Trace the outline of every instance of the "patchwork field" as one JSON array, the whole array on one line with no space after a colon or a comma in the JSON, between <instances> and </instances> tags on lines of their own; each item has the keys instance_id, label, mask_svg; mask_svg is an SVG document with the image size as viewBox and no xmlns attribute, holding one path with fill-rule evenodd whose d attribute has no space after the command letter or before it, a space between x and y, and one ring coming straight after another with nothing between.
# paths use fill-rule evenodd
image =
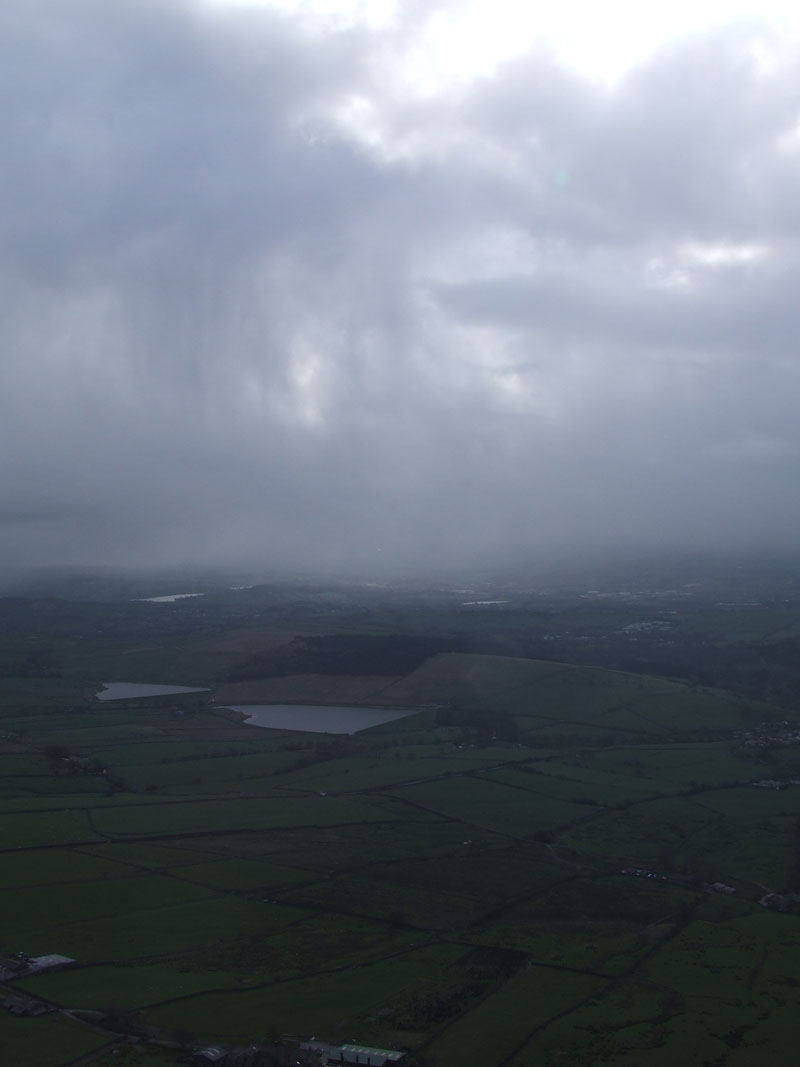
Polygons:
<instances>
[{"instance_id":1,"label":"patchwork field","mask_svg":"<svg viewBox=\"0 0 800 1067\"><path fill-rule=\"evenodd\" d=\"M756 723L783 721L781 709L666 679L510 657L449 652L432 656L403 676L380 674L327 684L324 677L226 680L237 658L280 653L287 635L267 630L234 632L181 639L180 646L84 649L71 675L58 679L1 679L0 952L67 955L77 962L64 970L5 979L2 991L40 998L53 1011L33 1019L0 1013L0 1035L10 1063L60 1067L97 1049L97 1064L106 1063L107 1044L126 1032L175 1042L174 1052L152 1046L141 1062L166 1063L203 1041L237 1044L276 1035L290 1044L316 1036L403 1049L418 1067L531 1067L599 1063L625 1067L692 1062L720 1065L795 1064L790 1035L800 964L800 918L789 895L800 886L800 786L755 788L753 781L788 775L793 749L745 747L741 736ZM413 715L349 737L260 730L211 705L214 692L102 705L94 699L97 678L123 672L128 679L217 686L220 693L281 694L420 709ZM787 901L785 914L758 903L768 891Z\"/></svg>"}]
</instances>

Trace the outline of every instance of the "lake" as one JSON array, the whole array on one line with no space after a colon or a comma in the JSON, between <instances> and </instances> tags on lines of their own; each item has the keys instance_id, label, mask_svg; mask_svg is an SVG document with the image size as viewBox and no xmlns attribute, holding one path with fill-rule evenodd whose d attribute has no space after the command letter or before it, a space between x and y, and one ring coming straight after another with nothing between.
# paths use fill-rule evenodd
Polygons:
<instances>
[{"instance_id":1,"label":"lake","mask_svg":"<svg viewBox=\"0 0 800 1067\"><path fill-rule=\"evenodd\" d=\"M340 734L352 734L371 727L416 713L414 709L401 710L397 709L314 705L301 705L271 704L267 705L225 705L248 716L246 723L257 727L298 731Z\"/></svg>"},{"instance_id":2,"label":"lake","mask_svg":"<svg viewBox=\"0 0 800 1067\"><path fill-rule=\"evenodd\" d=\"M204 593L197 593L191 592L189 593L180 593L158 596L147 598L135 598L139 602L162 603L173 603L184 599L198 597L205 595Z\"/></svg>"},{"instance_id":3,"label":"lake","mask_svg":"<svg viewBox=\"0 0 800 1067\"><path fill-rule=\"evenodd\" d=\"M99 700L104 701L118 700L182 694L196 692L209 692L206 688L122 682L108 682L103 684L104 688L96 695Z\"/></svg>"},{"instance_id":4,"label":"lake","mask_svg":"<svg viewBox=\"0 0 800 1067\"><path fill-rule=\"evenodd\" d=\"M246 724L258 727L306 732L341 734L352 734L371 727L416 713L414 709L397 709L326 705L270 704L266 705L223 705L247 716ZM106 682L96 696L101 701L128 700L143 698L209 692L208 688L124 682Z\"/></svg>"}]
</instances>

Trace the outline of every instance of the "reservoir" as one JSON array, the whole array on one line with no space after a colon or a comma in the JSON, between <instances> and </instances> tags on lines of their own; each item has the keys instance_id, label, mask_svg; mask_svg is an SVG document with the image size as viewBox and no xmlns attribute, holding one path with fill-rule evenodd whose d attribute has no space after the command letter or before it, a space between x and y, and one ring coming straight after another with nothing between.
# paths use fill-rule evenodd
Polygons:
<instances>
[{"instance_id":1,"label":"reservoir","mask_svg":"<svg viewBox=\"0 0 800 1067\"><path fill-rule=\"evenodd\" d=\"M204 688L122 682L105 682L103 686L103 690L96 694L98 699L102 701L121 700L126 700L149 697L183 694L197 692L207 692L208 690Z\"/></svg>"},{"instance_id":2,"label":"reservoir","mask_svg":"<svg viewBox=\"0 0 800 1067\"><path fill-rule=\"evenodd\" d=\"M246 724L263 728L334 734L350 734L417 713L415 709L384 708L328 705L276 704L258 705L254 704L222 705L246 716ZM105 682L101 691L95 694L100 701L128 700L209 692L208 688L124 682Z\"/></svg>"},{"instance_id":3,"label":"reservoir","mask_svg":"<svg viewBox=\"0 0 800 1067\"><path fill-rule=\"evenodd\" d=\"M136 598L138 602L163 603L174 603L180 600L202 596L206 594L200 593L178 593L173 594L144 598Z\"/></svg>"},{"instance_id":4,"label":"reservoir","mask_svg":"<svg viewBox=\"0 0 800 1067\"><path fill-rule=\"evenodd\" d=\"M308 705L271 704L267 705L225 705L247 716L246 724L258 727L299 731L340 734L352 734L371 727L417 713L412 709L402 709Z\"/></svg>"}]
</instances>

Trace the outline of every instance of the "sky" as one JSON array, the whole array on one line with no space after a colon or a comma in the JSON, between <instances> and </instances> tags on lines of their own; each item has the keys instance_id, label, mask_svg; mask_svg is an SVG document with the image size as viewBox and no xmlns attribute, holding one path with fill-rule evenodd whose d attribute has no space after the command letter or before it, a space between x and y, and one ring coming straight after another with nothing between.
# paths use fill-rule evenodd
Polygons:
<instances>
[{"instance_id":1,"label":"sky","mask_svg":"<svg viewBox=\"0 0 800 1067\"><path fill-rule=\"evenodd\" d=\"M83 564L157 565L231 563L365 575L493 564L603 551L793 547L800 522L800 271L800 18L787 3L676 2L656 8L627 1L519 5L508 0L260 0L5 0L0 7L0 203L0 554L6 565Z\"/></svg>"}]
</instances>

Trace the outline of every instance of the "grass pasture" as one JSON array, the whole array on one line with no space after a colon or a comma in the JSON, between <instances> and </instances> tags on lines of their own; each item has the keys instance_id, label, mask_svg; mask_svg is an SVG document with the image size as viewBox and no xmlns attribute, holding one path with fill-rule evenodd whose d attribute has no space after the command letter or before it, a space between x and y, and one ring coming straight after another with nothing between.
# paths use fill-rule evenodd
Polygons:
<instances>
[{"instance_id":1,"label":"grass pasture","mask_svg":"<svg viewBox=\"0 0 800 1067\"><path fill-rule=\"evenodd\" d=\"M559 841L571 847L624 866L656 866L662 869L672 869L675 854L690 842L692 837L721 821L721 815L686 795L663 799L659 798L620 810L600 810L591 821L570 828L559 834Z\"/></svg>"},{"instance_id":2,"label":"grass pasture","mask_svg":"<svg viewBox=\"0 0 800 1067\"><path fill-rule=\"evenodd\" d=\"M406 953L380 962L352 968L339 972L266 985L257 989L196 996L150 1011L147 1017L168 1028L190 1027L197 1018L214 1018L218 1037L234 1038L273 1026L290 1033L303 1034L311 1027L311 1031L336 1034L343 1040L355 1030L370 1039L381 1030L376 1023L380 1011L389 1007L398 996L416 987L421 988L443 966L464 954L463 948L443 946Z\"/></svg>"},{"instance_id":3,"label":"grass pasture","mask_svg":"<svg viewBox=\"0 0 800 1067\"><path fill-rule=\"evenodd\" d=\"M764 886L782 893L797 879L800 787L759 791L748 783L794 765L794 750L747 752L737 735L754 711L738 697L655 677L502 656L443 653L405 675L380 678L380 701L420 708L418 715L348 737L259 730L206 706L207 695L102 706L88 696L97 677L220 685L244 663L288 640L286 632L254 631L169 634L162 642L107 639L90 672L89 642L76 653L71 678L0 682L0 710L11 739L0 753L0 848L4 849L0 893L0 952L59 953L76 958L77 967L18 980L14 988L70 1008L102 1012L197 1042L250 1042L269 1033L408 1048L410 1067L549 1067L598 1062L634 1067L681 1062L686 1041L719 1067L745 1067L766 1048L770 1063L782 1063L775 1033L789 1034L800 954L800 913L774 914L758 904ZM102 1043L103 1035L63 1018L16 1020L4 1014L0 1022L13 1062L60 1066ZM303 686L285 676L264 683L271 691L376 697L366 676L307 676ZM703 888L712 879L734 886L731 897ZM53 1059L53 1042L64 1031L63 1055ZM63 748L77 763L65 774Z\"/></svg>"},{"instance_id":4,"label":"grass pasture","mask_svg":"<svg viewBox=\"0 0 800 1067\"><path fill-rule=\"evenodd\" d=\"M319 826L366 822L394 817L369 799L327 796L289 797L273 793L272 795L245 799L220 799L197 801L192 798L124 807L108 808L94 815L94 823L99 834L112 838L141 837L152 835L167 838L194 832L265 830L290 826Z\"/></svg>"},{"instance_id":5,"label":"grass pasture","mask_svg":"<svg viewBox=\"0 0 800 1067\"><path fill-rule=\"evenodd\" d=\"M63 972L36 976L17 984L33 996L38 995L74 1008L104 1011L111 1005L119 1005L129 1010L143 1008L150 1004L235 984L234 976L223 971L201 971L177 961L167 964L133 963L122 966L85 966Z\"/></svg>"},{"instance_id":6,"label":"grass pasture","mask_svg":"<svg viewBox=\"0 0 800 1067\"><path fill-rule=\"evenodd\" d=\"M24 940L25 950L34 955L55 951L85 962L130 961L156 957L175 956L241 937L249 932L255 935L275 930L304 918L308 912L286 905L270 905L233 896L202 897L194 902L136 910L121 919L117 916L62 923L46 919L24 931L17 929L6 933L6 942L16 945Z\"/></svg>"},{"instance_id":7,"label":"grass pasture","mask_svg":"<svg viewBox=\"0 0 800 1067\"><path fill-rule=\"evenodd\" d=\"M2 892L23 887L49 886L55 884L93 882L101 878L117 878L130 876L130 868L121 863L73 850L55 848L43 850L28 850L4 855L2 862Z\"/></svg>"},{"instance_id":8,"label":"grass pasture","mask_svg":"<svg viewBox=\"0 0 800 1067\"><path fill-rule=\"evenodd\" d=\"M56 1015L48 1015L37 1018L17 1018L2 1010L0 1014L0 1046L6 1063L22 1065L26 1067L55 1067L87 1054L101 1047L108 1041L108 1037L80 1027Z\"/></svg>"},{"instance_id":9,"label":"grass pasture","mask_svg":"<svg viewBox=\"0 0 800 1067\"><path fill-rule=\"evenodd\" d=\"M458 929L476 920L484 909L479 900L463 894L447 893L429 886L424 888L407 885L398 885L386 880L378 880L360 875L356 877L343 876L292 889L275 891L280 899L301 907L387 921L396 926L425 930L447 930Z\"/></svg>"},{"instance_id":10,"label":"grass pasture","mask_svg":"<svg viewBox=\"0 0 800 1067\"><path fill-rule=\"evenodd\" d=\"M268 890L275 890L295 883L309 881L309 872L285 866L240 858L228 858L179 867L179 871L181 879L227 891L243 891L259 889Z\"/></svg>"},{"instance_id":11,"label":"grass pasture","mask_svg":"<svg viewBox=\"0 0 800 1067\"><path fill-rule=\"evenodd\" d=\"M55 900L51 886L27 887L23 890L3 890L0 926L2 940L24 938L28 932L102 920L109 918L126 919L138 911L160 910L207 899L212 895L209 890L171 878L155 875L142 875L105 881L61 884ZM10 929L8 920L13 917Z\"/></svg>"},{"instance_id":12,"label":"grass pasture","mask_svg":"<svg viewBox=\"0 0 800 1067\"><path fill-rule=\"evenodd\" d=\"M541 830L568 823L586 814L586 809L580 804L535 794L523 788L517 788L476 777L467 778L459 777L393 788L394 795L435 814L515 837L526 838Z\"/></svg>"},{"instance_id":13,"label":"grass pasture","mask_svg":"<svg viewBox=\"0 0 800 1067\"><path fill-rule=\"evenodd\" d=\"M643 783L652 783L651 788L663 787L665 783L673 783L677 786L687 788L695 786L720 787L728 783L747 782L762 775L757 764L739 754L737 747L728 740L716 742L680 743L659 746L645 745L633 747L625 746L581 756L581 762L591 769L626 778L637 778Z\"/></svg>"},{"instance_id":14,"label":"grass pasture","mask_svg":"<svg viewBox=\"0 0 800 1067\"><path fill-rule=\"evenodd\" d=\"M481 901L486 909L541 891L564 877L564 867L553 858L546 846L538 844L488 849L482 848L474 842L462 843L461 847L437 857L433 862L425 859L376 864L370 870L370 877L395 885L415 886L421 889L463 894L467 887L470 896Z\"/></svg>"},{"instance_id":15,"label":"grass pasture","mask_svg":"<svg viewBox=\"0 0 800 1067\"><path fill-rule=\"evenodd\" d=\"M425 1050L427 1058L434 1067L458 1063L503 1063L520 1045L524 1045L532 1031L552 1017L577 1004L601 985L601 979L531 965L511 979L471 1011L464 1019L458 1020L442 1032Z\"/></svg>"},{"instance_id":16,"label":"grass pasture","mask_svg":"<svg viewBox=\"0 0 800 1067\"><path fill-rule=\"evenodd\" d=\"M46 810L37 812L22 812L0 815L0 838L3 850L26 849L37 846L56 846L61 847L65 844L86 843L99 840L100 836L92 829L85 811L61 811Z\"/></svg>"}]
</instances>

